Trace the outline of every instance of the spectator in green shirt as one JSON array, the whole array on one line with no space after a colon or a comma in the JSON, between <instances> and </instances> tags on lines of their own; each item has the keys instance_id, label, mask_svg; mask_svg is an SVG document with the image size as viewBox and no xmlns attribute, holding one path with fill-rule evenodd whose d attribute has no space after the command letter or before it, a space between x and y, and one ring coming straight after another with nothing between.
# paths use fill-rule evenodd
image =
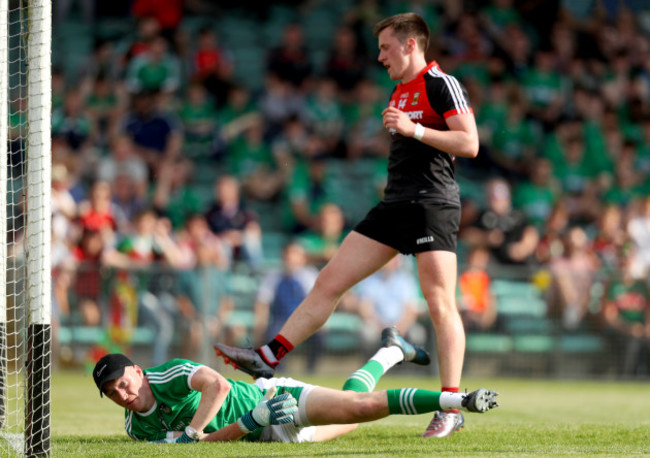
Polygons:
<instances>
[{"instance_id":1,"label":"spectator in green shirt","mask_svg":"<svg viewBox=\"0 0 650 458\"><path fill-rule=\"evenodd\" d=\"M147 51L138 56L131 61L127 69L126 80L126 84L129 91L133 93L143 91L154 91L169 94L173 93L179 88L181 81L180 64L177 58L168 52L168 43L161 35L152 40Z\"/></svg>"},{"instance_id":2,"label":"spectator in green shirt","mask_svg":"<svg viewBox=\"0 0 650 458\"><path fill-rule=\"evenodd\" d=\"M550 160L543 158L536 158L532 163L530 180L524 181L515 186L513 197L513 205L523 211L531 223L541 230L545 224L553 208L560 196L560 190L559 185L552 175L552 166Z\"/></svg>"}]
</instances>

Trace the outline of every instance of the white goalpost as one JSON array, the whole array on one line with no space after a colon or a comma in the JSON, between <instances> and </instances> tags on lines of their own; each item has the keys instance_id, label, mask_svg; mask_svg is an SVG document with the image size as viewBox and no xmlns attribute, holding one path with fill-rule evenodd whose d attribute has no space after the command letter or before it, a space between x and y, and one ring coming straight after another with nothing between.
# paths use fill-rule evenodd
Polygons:
<instances>
[{"instance_id":1,"label":"white goalpost","mask_svg":"<svg viewBox=\"0 0 650 458\"><path fill-rule=\"evenodd\" d=\"M51 368L51 208L50 204L51 190L51 5L50 0L0 0L0 185L0 456L48 456L50 452L50 390Z\"/></svg>"}]
</instances>

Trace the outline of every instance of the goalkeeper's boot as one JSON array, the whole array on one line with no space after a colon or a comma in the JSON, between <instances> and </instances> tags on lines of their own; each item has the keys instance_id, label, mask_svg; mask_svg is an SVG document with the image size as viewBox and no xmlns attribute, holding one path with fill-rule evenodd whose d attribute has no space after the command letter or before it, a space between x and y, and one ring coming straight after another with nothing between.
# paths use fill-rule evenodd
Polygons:
<instances>
[{"instance_id":1,"label":"goalkeeper's boot","mask_svg":"<svg viewBox=\"0 0 650 458\"><path fill-rule=\"evenodd\" d=\"M425 431L421 436L425 438L441 438L446 437L455 431L457 431L464 426L464 418L462 413L454 411L436 411L433 418Z\"/></svg>"},{"instance_id":2,"label":"goalkeeper's boot","mask_svg":"<svg viewBox=\"0 0 650 458\"><path fill-rule=\"evenodd\" d=\"M217 356L223 357L225 363L250 375L255 379L260 378L271 378L274 376L275 368L265 362L261 356L251 347L247 348L241 348L229 346L218 342L214 347Z\"/></svg>"},{"instance_id":3,"label":"goalkeeper's boot","mask_svg":"<svg viewBox=\"0 0 650 458\"><path fill-rule=\"evenodd\" d=\"M422 348L406 341L400 334L399 330L395 327L387 327L382 331L381 338L382 347L396 346L400 348L404 355L404 361L411 362L420 365L426 365L430 364L430 357L428 352Z\"/></svg>"},{"instance_id":4,"label":"goalkeeper's boot","mask_svg":"<svg viewBox=\"0 0 650 458\"><path fill-rule=\"evenodd\" d=\"M471 412L483 413L491 409L498 407L498 404L496 400L498 393L497 392L481 388L465 395L461 402L464 408Z\"/></svg>"}]
</instances>

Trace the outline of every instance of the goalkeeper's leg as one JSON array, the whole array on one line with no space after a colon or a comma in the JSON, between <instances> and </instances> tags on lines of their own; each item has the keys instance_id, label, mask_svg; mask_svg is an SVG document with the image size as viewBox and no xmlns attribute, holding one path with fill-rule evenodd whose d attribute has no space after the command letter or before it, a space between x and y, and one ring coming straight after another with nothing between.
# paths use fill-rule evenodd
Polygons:
<instances>
[{"instance_id":1,"label":"goalkeeper's leg","mask_svg":"<svg viewBox=\"0 0 650 458\"><path fill-rule=\"evenodd\" d=\"M396 414L409 415L415 415L454 408L471 412L484 412L498 406L496 401L497 393L491 390L481 389L468 393L439 392L413 388L399 389L391 389L378 392L367 392L341 391L319 387L311 391L306 401L306 413L310 423L315 425L332 424L344 424L368 422Z\"/></svg>"},{"instance_id":2,"label":"goalkeeper's leg","mask_svg":"<svg viewBox=\"0 0 650 458\"><path fill-rule=\"evenodd\" d=\"M374 391L376 385L380 378L391 368L404 360L404 354L399 348L395 346L383 347L379 349L367 363L357 370L347 379L342 388L343 391L368 392Z\"/></svg>"},{"instance_id":3,"label":"goalkeeper's leg","mask_svg":"<svg viewBox=\"0 0 650 458\"><path fill-rule=\"evenodd\" d=\"M344 391L369 392L373 391L380 378L390 369L394 366L404 361L411 361L421 365L429 364L430 359L428 353L424 350L408 342L401 336L395 327L384 329L382 333L382 346L368 362L362 367L353 373L346 381L342 389Z\"/></svg>"}]
</instances>

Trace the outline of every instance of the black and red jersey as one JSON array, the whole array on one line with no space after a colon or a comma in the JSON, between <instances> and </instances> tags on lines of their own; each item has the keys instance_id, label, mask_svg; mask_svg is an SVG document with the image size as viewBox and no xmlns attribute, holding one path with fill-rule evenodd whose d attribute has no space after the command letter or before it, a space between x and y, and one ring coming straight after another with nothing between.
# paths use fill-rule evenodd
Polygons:
<instances>
[{"instance_id":1,"label":"black and red jersey","mask_svg":"<svg viewBox=\"0 0 650 458\"><path fill-rule=\"evenodd\" d=\"M394 133L391 142L388 170L388 181L385 190L385 201L390 202L418 199L425 199L441 203L460 205L459 189L454 177L453 157L449 154L427 145L417 140ZM396 107L407 114L412 121L417 122L428 128L448 130L445 119L456 114L472 113L466 90L455 77L445 74L434 60L411 82L397 84L391 96L389 105Z\"/></svg>"}]
</instances>

